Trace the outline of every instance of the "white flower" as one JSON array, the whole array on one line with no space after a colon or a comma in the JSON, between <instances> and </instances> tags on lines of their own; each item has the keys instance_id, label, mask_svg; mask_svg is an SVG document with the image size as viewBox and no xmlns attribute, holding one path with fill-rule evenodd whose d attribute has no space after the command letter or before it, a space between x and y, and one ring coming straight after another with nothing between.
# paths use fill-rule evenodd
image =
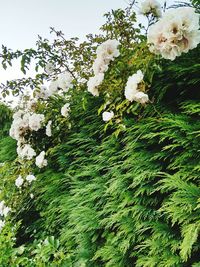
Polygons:
<instances>
[{"instance_id":1,"label":"white flower","mask_svg":"<svg viewBox=\"0 0 200 267\"><path fill-rule=\"evenodd\" d=\"M20 118L21 119L24 114L24 112L20 110L16 112L13 114L13 119L16 120L14 119L19 119Z\"/></svg>"},{"instance_id":2,"label":"white flower","mask_svg":"<svg viewBox=\"0 0 200 267\"><path fill-rule=\"evenodd\" d=\"M65 72L59 74L58 79L57 78L58 87L62 89L65 93L66 92L72 87L72 82L73 78L71 74L69 72L65 71Z\"/></svg>"},{"instance_id":3,"label":"white flower","mask_svg":"<svg viewBox=\"0 0 200 267\"><path fill-rule=\"evenodd\" d=\"M29 118L30 114L28 113L24 114L23 112L19 111L13 115L13 121L11 126L10 131L9 133L12 138L18 141L18 140L22 139L23 136L28 129L29 125L28 126Z\"/></svg>"},{"instance_id":4,"label":"white flower","mask_svg":"<svg viewBox=\"0 0 200 267\"><path fill-rule=\"evenodd\" d=\"M161 6L159 2L155 0L144 0L146 1L142 2L140 10L140 13L144 15L147 15L151 13L156 17L161 17L162 15L162 11Z\"/></svg>"},{"instance_id":5,"label":"white flower","mask_svg":"<svg viewBox=\"0 0 200 267\"><path fill-rule=\"evenodd\" d=\"M17 153L20 158L25 159L31 160L35 155L36 157L36 153L35 150L30 146L32 145L28 144L22 145L19 141L17 149Z\"/></svg>"},{"instance_id":6,"label":"white flower","mask_svg":"<svg viewBox=\"0 0 200 267\"><path fill-rule=\"evenodd\" d=\"M102 83L104 78L104 74L102 73L100 73L94 76L89 78L88 83L87 81L88 91L94 96L99 96L99 92L97 87Z\"/></svg>"},{"instance_id":7,"label":"white flower","mask_svg":"<svg viewBox=\"0 0 200 267\"><path fill-rule=\"evenodd\" d=\"M30 184L31 182L36 180L36 177L34 175L30 174L26 176L26 179Z\"/></svg>"},{"instance_id":8,"label":"white flower","mask_svg":"<svg viewBox=\"0 0 200 267\"><path fill-rule=\"evenodd\" d=\"M148 95L142 92L137 92L134 97L134 100L139 103L144 104L149 101L149 99Z\"/></svg>"},{"instance_id":9,"label":"white flower","mask_svg":"<svg viewBox=\"0 0 200 267\"><path fill-rule=\"evenodd\" d=\"M2 216L6 217L11 210L10 208L6 206L4 201L0 201L0 216L4 217Z\"/></svg>"},{"instance_id":10,"label":"white flower","mask_svg":"<svg viewBox=\"0 0 200 267\"><path fill-rule=\"evenodd\" d=\"M3 214L5 218L11 210L12 209L8 207L4 207Z\"/></svg>"},{"instance_id":11,"label":"white flower","mask_svg":"<svg viewBox=\"0 0 200 267\"><path fill-rule=\"evenodd\" d=\"M51 80L48 91L49 95L50 96L57 93L58 91L58 81L57 80L53 80L52 82Z\"/></svg>"},{"instance_id":12,"label":"white flower","mask_svg":"<svg viewBox=\"0 0 200 267\"><path fill-rule=\"evenodd\" d=\"M66 103L61 109L61 115L65 117L68 117L69 115L70 108L70 104L68 103Z\"/></svg>"},{"instance_id":13,"label":"white flower","mask_svg":"<svg viewBox=\"0 0 200 267\"><path fill-rule=\"evenodd\" d=\"M42 125L44 122L45 118L43 114L37 114L36 113L32 114L29 118L29 125L30 129L34 131L38 131L42 126Z\"/></svg>"},{"instance_id":14,"label":"white flower","mask_svg":"<svg viewBox=\"0 0 200 267\"><path fill-rule=\"evenodd\" d=\"M42 151L36 158L36 162L35 160L36 166L39 166L37 167L42 168L46 166L47 166L47 160L45 158L45 151Z\"/></svg>"},{"instance_id":15,"label":"white flower","mask_svg":"<svg viewBox=\"0 0 200 267\"><path fill-rule=\"evenodd\" d=\"M108 112L104 111L106 112L103 112L102 117L104 122L105 121L106 122L110 120L114 117L114 112L112 111Z\"/></svg>"},{"instance_id":16,"label":"white flower","mask_svg":"<svg viewBox=\"0 0 200 267\"><path fill-rule=\"evenodd\" d=\"M31 200L32 199L34 198L34 194L32 192L30 195Z\"/></svg>"},{"instance_id":17,"label":"white flower","mask_svg":"<svg viewBox=\"0 0 200 267\"><path fill-rule=\"evenodd\" d=\"M5 221L1 220L0 221L0 232L5 225Z\"/></svg>"},{"instance_id":18,"label":"white flower","mask_svg":"<svg viewBox=\"0 0 200 267\"><path fill-rule=\"evenodd\" d=\"M100 56L98 56L95 60L92 67L95 75L97 75L97 74L106 72L108 69L108 64L106 64L105 59Z\"/></svg>"},{"instance_id":19,"label":"white flower","mask_svg":"<svg viewBox=\"0 0 200 267\"><path fill-rule=\"evenodd\" d=\"M30 101L28 101L27 105L27 109L31 111L34 110L37 104L37 100L35 99L30 99Z\"/></svg>"},{"instance_id":20,"label":"white flower","mask_svg":"<svg viewBox=\"0 0 200 267\"><path fill-rule=\"evenodd\" d=\"M125 88L125 95L126 99L127 99L132 102L134 99L135 94L138 93L138 84L142 82L143 78L143 74L140 69L139 71L138 69L137 73L136 73L129 77Z\"/></svg>"},{"instance_id":21,"label":"white flower","mask_svg":"<svg viewBox=\"0 0 200 267\"><path fill-rule=\"evenodd\" d=\"M6 203L4 201L0 201L0 215L3 216L4 203Z\"/></svg>"},{"instance_id":22,"label":"white flower","mask_svg":"<svg viewBox=\"0 0 200 267\"><path fill-rule=\"evenodd\" d=\"M58 75L57 79L54 80L50 83L48 92L49 96L56 94L60 92L59 89L61 89L63 93L64 92L68 92L69 89L72 88L73 85L72 84L73 77L72 76L68 71L64 71Z\"/></svg>"},{"instance_id":23,"label":"white flower","mask_svg":"<svg viewBox=\"0 0 200 267\"><path fill-rule=\"evenodd\" d=\"M52 136L51 125L52 125L52 121L51 120L49 121L48 122L46 126L46 135L50 137Z\"/></svg>"},{"instance_id":24,"label":"white flower","mask_svg":"<svg viewBox=\"0 0 200 267\"><path fill-rule=\"evenodd\" d=\"M45 67L45 70L47 74L49 74L53 73L54 69L54 65L51 63L47 63Z\"/></svg>"},{"instance_id":25,"label":"white flower","mask_svg":"<svg viewBox=\"0 0 200 267\"><path fill-rule=\"evenodd\" d=\"M156 23L149 28L148 36L147 36L150 47L150 51L156 54L160 54L163 58L173 60L177 57L181 55L182 53L186 53L190 50L196 48L200 41L199 19L200 15L195 13L195 9L188 7L181 7L183 8L172 9L166 12L162 18Z\"/></svg>"},{"instance_id":26,"label":"white flower","mask_svg":"<svg viewBox=\"0 0 200 267\"><path fill-rule=\"evenodd\" d=\"M113 60L120 55L120 53L118 49L118 47L120 43L115 39L111 40L111 38L100 45L97 49L96 54L97 52L97 57L100 57L104 59L105 61L105 63L109 64L109 62Z\"/></svg>"},{"instance_id":27,"label":"white flower","mask_svg":"<svg viewBox=\"0 0 200 267\"><path fill-rule=\"evenodd\" d=\"M21 175L19 175L17 179L16 178L15 183L16 187L20 188L23 184L24 182L24 181Z\"/></svg>"}]
</instances>

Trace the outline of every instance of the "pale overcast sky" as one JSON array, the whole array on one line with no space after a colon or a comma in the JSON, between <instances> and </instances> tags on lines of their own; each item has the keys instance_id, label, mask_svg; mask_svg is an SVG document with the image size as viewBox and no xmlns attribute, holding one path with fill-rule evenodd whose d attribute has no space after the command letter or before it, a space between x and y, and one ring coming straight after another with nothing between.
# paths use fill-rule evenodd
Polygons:
<instances>
[{"instance_id":1,"label":"pale overcast sky","mask_svg":"<svg viewBox=\"0 0 200 267\"><path fill-rule=\"evenodd\" d=\"M37 33L48 38L49 27L52 26L59 30L62 30L68 38L75 36L82 38L88 33L95 33L104 21L103 14L111 9L122 8L126 8L128 0L0 0L1 5L0 26L0 43L8 46L14 49L17 48L24 48L31 47L37 39Z\"/></svg>"}]
</instances>

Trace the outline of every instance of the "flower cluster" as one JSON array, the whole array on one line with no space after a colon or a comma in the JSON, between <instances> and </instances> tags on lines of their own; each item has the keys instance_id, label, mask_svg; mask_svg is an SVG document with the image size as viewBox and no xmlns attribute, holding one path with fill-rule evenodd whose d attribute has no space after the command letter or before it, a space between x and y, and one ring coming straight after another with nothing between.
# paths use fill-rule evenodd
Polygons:
<instances>
[{"instance_id":1,"label":"flower cluster","mask_svg":"<svg viewBox=\"0 0 200 267\"><path fill-rule=\"evenodd\" d=\"M49 96L53 96L51 95L58 93L59 91L60 90L65 93L68 92L69 89L72 88L73 85L72 84L73 77L72 76L69 72L66 71L59 74L56 80L51 81L48 92Z\"/></svg>"},{"instance_id":2,"label":"flower cluster","mask_svg":"<svg viewBox=\"0 0 200 267\"><path fill-rule=\"evenodd\" d=\"M138 70L136 73L129 77L125 88L125 95L126 99L132 102L133 101L135 101L139 103L143 104L149 101L148 95L143 92L139 90L139 86L143 80L144 75L143 74L141 70Z\"/></svg>"},{"instance_id":3,"label":"flower cluster","mask_svg":"<svg viewBox=\"0 0 200 267\"><path fill-rule=\"evenodd\" d=\"M36 153L35 151L31 146L30 144L25 144L22 142L18 141L17 146L17 153L20 158L23 159L31 160L35 155L36 157Z\"/></svg>"},{"instance_id":4,"label":"flower cluster","mask_svg":"<svg viewBox=\"0 0 200 267\"><path fill-rule=\"evenodd\" d=\"M10 208L6 206L4 201L0 201L0 216L5 217L6 217L11 210Z\"/></svg>"},{"instance_id":5,"label":"flower cluster","mask_svg":"<svg viewBox=\"0 0 200 267\"><path fill-rule=\"evenodd\" d=\"M6 218L8 214L11 210L10 208L6 206L4 201L0 201L0 216L3 217L4 217L4 221L3 219L0 219L0 232L2 228L3 228L5 224L5 216Z\"/></svg>"},{"instance_id":6,"label":"flower cluster","mask_svg":"<svg viewBox=\"0 0 200 267\"><path fill-rule=\"evenodd\" d=\"M64 93L68 92L69 89L73 87L72 83L73 79L72 75L67 71L63 71L65 72L60 73L56 79L51 81L48 88L46 86L42 86L34 91L34 97L38 99L42 99L46 100L47 99L53 95L59 93Z\"/></svg>"},{"instance_id":7,"label":"flower cluster","mask_svg":"<svg viewBox=\"0 0 200 267\"><path fill-rule=\"evenodd\" d=\"M159 2L155 0L144 0L146 1L142 2L141 6L140 11L141 14L146 15L153 14L153 16L157 17L161 17L162 15L162 10L161 6Z\"/></svg>"},{"instance_id":8,"label":"flower cluster","mask_svg":"<svg viewBox=\"0 0 200 267\"><path fill-rule=\"evenodd\" d=\"M30 160L37 155L36 154L36 153L29 143L26 143L25 136L26 135L28 131L37 131L43 127L44 126L45 118L43 114L30 113L26 113L21 111L17 111L13 116L13 121L10 130L10 136L18 141L17 144L17 152L18 156L22 159ZM46 153L43 150L36 158L36 165L40 168L47 166L47 160L44 160L44 156L42 156ZM49 121L46 126L46 134L47 136L51 136L51 127L52 121ZM20 176L17 181L17 185L20 185L21 181Z\"/></svg>"},{"instance_id":9,"label":"flower cluster","mask_svg":"<svg viewBox=\"0 0 200 267\"><path fill-rule=\"evenodd\" d=\"M30 184L37 179L36 178L34 175L30 174L29 175L28 174L24 180L20 174L15 181L15 184L17 188L21 188L25 181L27 181L28 184Z\"/></svg>"},{"instance_id":10,"label":"flower cluster","mask_svg":"<svg viewBox=\"0 0 200 267\"><path fill-rule=\"evenodd\" d=\"M194 9L189 7L180 7L182 8L172 9L166 12L162 18L156 23L149 28L148 36L148 42L150 46L150 51L156 54L160 54L163 58L173 60L177 57L181 55L182 53L186 53L190 50L196 48L200 41L199 18L199 14L196 14Z\"/></svg>"},{"instance_id":11,"label":"flower cluster","mask_svg":"<svg viewBox=\"0 0 200 267\"><path fill-rule=\"evenodd\" d=\"M49 120L46 125L45 120L45 116L42 114L37 114L35 111L38 104L38 100L46 103L46 100L51 96L60 92L67 92L72 86L72 76L69 72L65 71L58 75L57 79L51 82L48 88L42 85L39 90L37 89L33 92L33 96L28 98L22 97L19 104L19 110L13 114L13 121L10 130L10 135L13 139L17 140L17 153L19 157L24 160L32 160L35 156L35 164L40 168L47 166L47 161L45 158L45 151L40 152L37 156L37 152L33 149L30 143L30 136L32 132L36 132L45 127L46 126L45 132L48 137L52 137L52 120ZM62 116L68 117L70 109L68 103L62 107L61 112ZM16 181L16 186L20 188L25 181L19 176ZM49 65L46 70L50 71L49 68L53 68L53 66Z\"/></svg>"},{"instance_id":12,"label":"flower cluster","mask_svg":"<svg viewBox=\"0 0 200 267\"><path fill-rule=\"evenodd\" d=\"M98 47L96 52L97 56L93 64L93 71L95 75L89 79L88 84L87 82L88 90L91 94L95 96L99 96L98 86L101 84L104 78L104 74L108 69L110 62L120 55L120 53L118 49L119 44L120 44L117 40L113 39L114 40L108 40L103 43Z\"/></svg>"},{"instance_id":13,"label":"flower cluster","mask_svg":"<svg viewBox=\"0 0 200 267\"><path fill-rule=\"evenodd\" d=\"M22 140L25 134L28 130L33 131L37 131L43 126L45 119L45 118L43 114L29 113L25 113L21 111L17 111L13 116L13 121L10 130L10 136L14 139L18 141Z\"/></svg>"},{"instance_id":14,"label":"flower cluster","mask_svg":"<svg viewBox=\"0 0 200 267\"><path fill-rule=\"evenodd\" d=\"M17 151L19 158L30 160L37 155L35 151L31 146L30 144L26 143L25 137L29 130L30 131L37 131L43 127L44 126L45 118L43 114L30 113L28 112L26 113L21 111L17 111L13 116L13 121L10 130L10 136L18 141L17 144ZM52 123L48 122L46 130L46 133L49 137L51 133L51 124Z\"/></svg>"}]
</instances>

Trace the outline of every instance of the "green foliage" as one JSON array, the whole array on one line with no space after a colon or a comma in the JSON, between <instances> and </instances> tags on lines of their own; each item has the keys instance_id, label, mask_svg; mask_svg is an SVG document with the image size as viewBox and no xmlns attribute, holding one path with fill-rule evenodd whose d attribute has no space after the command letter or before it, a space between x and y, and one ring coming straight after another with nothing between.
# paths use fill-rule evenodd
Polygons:
<instances>
[{"instance_id":1,"label":"green foliage","mask_svg":"<svg viewBox=\"0 0 200 267\"><path fill-rule=\"evenodd\" d=\"M1 125L0 132L0 163L4 163L4 162L9 160L11 161L15 159L16 155L16 143L12 138L8 137L8 134L11 123L12 113L10 109L3 104L0 103L0 127Z\"/></svg>"},{"instance_id":2,"label":"green foliage","mask_svg":"<svg viewBox=\"0 0 200 267\"><path fill-rule=\"evenodd\" d=\"M126 131L115 137L111 128L104 134L102 122L97 115L99 99L92 101L90 96L81 93L74 98L74 103L79 103L83 96L88 99L84 108L79 105L74 105L72 109L72 118L76 123L62 140L49 150L49 167L38 175L38 181L34 184L35 197L34 204L36 210L40 215L27 230L27 235L45 239L46 235L53 235L60 240L62 248L69 253L73 266L104 266L108 267L149 266L198 266L200 248L199 241L200 198L199 179L199 131L200 127L199 118L199 94L189 94L199 84L200 80L196 80L198 69L195 64L192 70L194 74L195 86L192 80L184 86L184 94L176 98L170 96L175 84L179 84L178 91L183 86L182 77L188 78L188 69L179 77L179 64L184 64L180 58L172 68L178 71L172 76L161 73L156 73L153 80L155 92L160 91L161 81L168 86L161 98L146 108L137 120L128 114L124 121ZM164 68L166 73L170 72L172 67L170 64ZM26 209L21 216L26 218ZM39 231L34 234L34 227Z\"/></svg>"}]
</instances>

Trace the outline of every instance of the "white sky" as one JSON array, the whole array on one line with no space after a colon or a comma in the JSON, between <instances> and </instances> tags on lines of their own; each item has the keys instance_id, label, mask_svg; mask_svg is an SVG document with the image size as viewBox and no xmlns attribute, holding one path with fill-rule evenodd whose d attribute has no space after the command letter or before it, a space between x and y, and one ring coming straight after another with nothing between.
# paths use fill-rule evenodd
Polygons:
<instances>
[{"instance_id":1,"label":"white sky","mask_svg":"<svg viewBox=\"0 0 200 267\"><path fill-rule=\"evenodd\" d=\"M1 7L0 26L0 33L1 43L13 48L24 48L31 47L37 38L37 34L48 37L49 27L52 26L63 31L68 38L75 36L83 37L86 34L92 32L96 32L97 30L104 20L101 16L109 10L127 6L127 0L0 0Z\"/></svg>"}]
</instances>

